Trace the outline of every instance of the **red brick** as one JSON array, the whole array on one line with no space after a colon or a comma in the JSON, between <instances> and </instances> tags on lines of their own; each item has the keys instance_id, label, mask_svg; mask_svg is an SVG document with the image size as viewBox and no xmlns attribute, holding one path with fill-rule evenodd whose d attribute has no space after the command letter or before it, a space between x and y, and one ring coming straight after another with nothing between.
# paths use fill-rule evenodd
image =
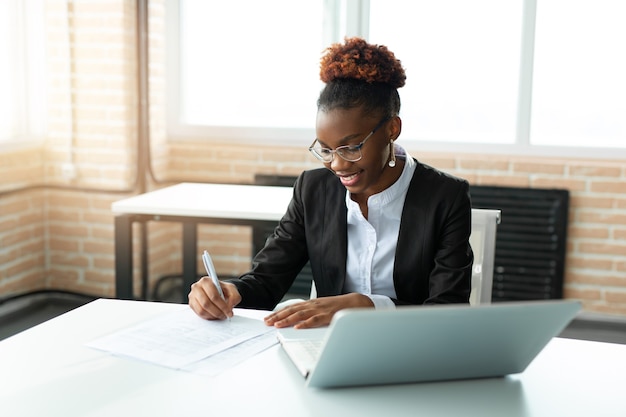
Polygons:
<instances>
[{"instance_id":1,"label":"red brick","mask_svg":"<svg viewBox=\"0 0 626 417\"><path fill-rule=\"evenodd\" d=\"M591 181L590 191L599 193L622 194L626 194L626 179L615 181L599 181L595 180Z\"/></svg>"}]
</instances>

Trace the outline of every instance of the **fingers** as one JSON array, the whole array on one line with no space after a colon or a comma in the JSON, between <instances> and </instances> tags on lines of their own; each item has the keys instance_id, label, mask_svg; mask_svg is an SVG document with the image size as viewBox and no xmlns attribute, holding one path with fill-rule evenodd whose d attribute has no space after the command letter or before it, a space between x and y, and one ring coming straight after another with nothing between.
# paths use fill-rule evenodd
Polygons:
<instances>
[{"instance_id":1,"label":"fingers","mask_svg":"<svg viewBox=\"0 0 626 417\"><path fill-rule=\"evenodd\" d=\"M241 302L241 296L238 291L236 286L230 283L220 282L224 296L225 300L231 311L237 305Z\"/></svg>"},{"instance_id":2,"label":"fingers","mask_svg":"<svg viewBox=\"0 0 626 417\"><path fill-rule=\"evenodd\" d=\"M352 293L342 295L317 298L302 302L290 305L278 311L271 314L265 318L265 324L276 327L286 327L293 326L298 329L319 327L329 325L332 318L337 311L347 308L364 307L372 307L374 306L370 298L364 295L356 293Z\"/></svg>"},{"instance_id":3,"label":"fingers","mask_svg":"<svg viewBox=\"0 0 626 417\"><path fill-rule=\"evenodd\" d=\"M221 282L220 284L224 293L225 299L222 299L217 289L209 277L203 277L192 285L189 295L189 305L196 314L202 318L211 320L220 319L225 319L233 316L233 307L241 301L241 297L237 289L233 284Z\"/></svg>"},{"instance_id":4,"label":"fingers","mask_svg":"<svg viewBox=\"0 0 626 417\"><path fill-rule=\"evenodd\" d=\"M271 314L264 319L267 325L280 328L293 326L300 329L319 327L328 325L334 313L333 309L326 306L316 299L291 305Z\"/></svg>"},{"instance_id":5,"label":"fingers","mask_svg":"<svg viewBox=\"0 0 626 417\"><path fill-rule=\"evenodd\" d=\"M266 325L278 327L287 327L292 325L303 319L305 319L304 314L304 310L306 305L303 301L303 303L298 303L284 308L271 314L264 319Z\"/></svg>"},{"instance_id":6,"label":"fingers","mask_svg":"<svg viewBox=\"0 0 626 417\"><path fill-rule=\"evenodd\" d=\"M300 322L294 325L294 329L300 329L315 328L329 325L332 318L333 314L326 313L324 314L317 314L312 316L307 319Z\"/></svg>"}]
</instances>

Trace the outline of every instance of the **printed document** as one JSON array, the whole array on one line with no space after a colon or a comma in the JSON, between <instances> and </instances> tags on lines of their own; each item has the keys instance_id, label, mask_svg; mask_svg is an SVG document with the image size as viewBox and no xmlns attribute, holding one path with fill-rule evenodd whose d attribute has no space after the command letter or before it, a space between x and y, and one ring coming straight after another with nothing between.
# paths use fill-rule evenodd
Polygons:
<instances>
[{"instance_id":1,"label":"printed document","mask_svg":"<svg viewBox=\"0 0 626 417\"><path fill-rule=\"evenodd\" d=\"M262 320L235 315L229 320L205 320L197 316L188 306L180 310L165 314L100 338L87 344L87 346L112 353L116 355L125 356L172 368L193 371L192 364L218 354L223 353L239 345L239 349L229 352L227 363L236 363L268 347L269 339L275 345L274 328L266 326ZM273 337L265 337L268 333Z\"/></svg>"}]
</instances>

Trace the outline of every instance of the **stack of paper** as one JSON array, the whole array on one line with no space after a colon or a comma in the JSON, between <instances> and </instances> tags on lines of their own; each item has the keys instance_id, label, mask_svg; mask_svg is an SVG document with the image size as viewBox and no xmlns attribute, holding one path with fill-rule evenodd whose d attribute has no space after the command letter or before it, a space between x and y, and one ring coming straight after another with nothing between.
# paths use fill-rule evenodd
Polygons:
<instances>
[{"instance_id":1,"label":"stack of paper","mask_svg":"<svg viewBox=\"0 0 626 417\"><path fill-rule=\"evenodd\" d=\"M188 306L178 311L164 314L158 317L100 338L87 344L89 347L171 368L209 375L214 375L277 343L274 329L265 325L263 321L236 315L229 320L211 321L199 318Z\"/></svg>"}]
</instances>

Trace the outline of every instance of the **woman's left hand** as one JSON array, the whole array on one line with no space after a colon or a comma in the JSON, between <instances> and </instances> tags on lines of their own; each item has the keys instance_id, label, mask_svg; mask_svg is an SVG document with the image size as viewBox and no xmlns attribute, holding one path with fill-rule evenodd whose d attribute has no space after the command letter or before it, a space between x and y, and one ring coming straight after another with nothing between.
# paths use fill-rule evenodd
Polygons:
<instances>
[{"instance_id":1,"label":"woman's left hand","mask_svg":"<svg viewBox=\"0 0 626 417\"><path fill-rule=\"evenodd\" d=\"M328 325L336 312L343 309L361 307L373 307L374 305L370 298L364 295L356 293L345 294L345 295L322 297L290 305L282 309L267 316L264 320L267 325L280 328L292 326L298 329L313 328Z\"/></svg>"}]
</instances>

